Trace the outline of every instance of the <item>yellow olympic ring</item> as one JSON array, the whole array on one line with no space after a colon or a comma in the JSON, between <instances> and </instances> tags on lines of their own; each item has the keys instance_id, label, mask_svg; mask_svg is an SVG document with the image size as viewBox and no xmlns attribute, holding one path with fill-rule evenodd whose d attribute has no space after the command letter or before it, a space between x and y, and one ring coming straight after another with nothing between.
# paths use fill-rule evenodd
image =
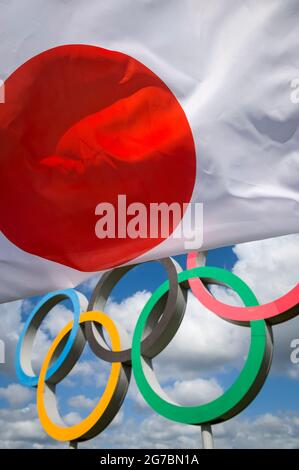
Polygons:
<instances>
[{"instance_id":1,"label":"yellow olympic ring","mask_svg":"<svg viewBox=\"0 0 299 470\"><path fill-rule=\"evenodd\" d=\"M53 392L53 384L47 382L45 378L55 352L71 331L74 323L71 320L63 329L54 340L49 349L42 365L38 382L37 391L37 407L39 418L43 427L48 434L53 438L60 441L80 441L88 439L95 436L100 430L100 428L105 428L107 421L111 421L116 413L109 414L109 406L118 389L123 385L123 367L121 363L117 362L112 363L109 379L106 387L102 396L92 412L80 423L69 427L66 426L58 412L56 398ZM100 324L106 328L111 340L112 351L121 351L121 341L117 329L112 320L103 313L98 311L93 311L81 314L79 322L81 327L86 322L92 321ZM49 414L54 415L54 419L49 418Z\"/></svg>"}]
</instances>

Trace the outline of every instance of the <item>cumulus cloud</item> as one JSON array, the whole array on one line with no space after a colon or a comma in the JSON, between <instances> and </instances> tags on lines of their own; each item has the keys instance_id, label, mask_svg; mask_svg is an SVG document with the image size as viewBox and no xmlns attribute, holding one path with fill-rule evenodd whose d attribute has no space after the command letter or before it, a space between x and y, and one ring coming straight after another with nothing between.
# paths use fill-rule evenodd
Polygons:
<instances>
[{"instance_id":1,"label":"cumulus cloud","mask_svg":"<svg viewBox=\"0 0 299 470\"><path fill-rule=\"evenodd\" d=\"M33 398L34 394L33 390L22 386L18 384L14 383L13 383L5 387L0 388L0 398L4 398L9 404L12 407L17 407L28 402Z\"/></svg>"},{"instance_id":2,"label":"cumulus cloud","mask_svg":"<svg viewBox=\"0 0 299 470\"><path fill-rule=\"evenodd\" d=\"M200 379L181 381L175 381L172 387L166 388L166 393L177 403L181 405L187 406L191 406L203 404L215 399L220 396L223 392L222 388L215 379L207 379Z\"/></svg>"},{"instance_id":3,"label":"cumulus cloud","mask_svg":"<svg viewBox=\"0 0 299 470\"><path fill-rule=\"evenodd\" d=\"M42 444L48 441L48 439L41 426L37 417L35 404L31 404L23 408L14 410L10 409L0 409L0 448L31 448L34 443Z\"/></svg>"},{"instance_id":4,"label":"cumulus cloud","mask_svg":"<svg viewBox=\"0 0 299 470\"><path fill-rule=\"evenodd\" d=\"M152 413L141 422L130 418L125 423L124 427L122 423L114 429L107 430L99 437L88 443L84 443L79 447L104 448L149 448L158 449L189 448L197 449L202 447L200 427L180 424L165 419ZM299 413L265 413L255 417L249 418L236 417L224 423L213 426L215 448L271 448L299 448Z\"/></svg>"},{"instance_id":5,"label":"cumulus cloud","mask_svg":"<svg viewBox=\"0 0 299 470\"><path fill-rule=\"evenodd\" d=\"M234 251L238 258L238 260L232 271L244 279L254 291L261 304L275 299L284 294L298 283L299 248L299 234L285 236L236 245Z\"/></svg>"},{"instance_id":6,"label":"cumulus cloud","mask_svg":"<svg viewBox=\"0 0 299 470\"><path fill-rule=\"evenodd\" d=\"M63 417L63 421L69 426L72 426L77 424L81 422L82 418L79 412L75 411L71 411Z\"/></svg>"},{"instance_id":7,"label":"cumulus cloud","mask_svg":"<svg viewBox=\"0 0 299 470\"><path fill-rule=\"evenodd\" d=\"M152 292L146 291L138 291L136 293L120 302L120 303L114 301L113 299L108 301L106 310L109 315L113 319L118 321L126 330L128 334L132 337L133 332L138 318L144 306L150 297Z\"/></svg>"},{"instance_id":8,"label":"cumulus cloud","mask_svg":"<svg viewBox=\"0 0 299 470\"><path fill-rule=\"evenodd\" d=\"M261 449L265 448L274 449L278 448L289 449L299 448L299 413L283 412L276 414L268 413L262 414L254 418L235 418L232 420L215 427L215 439L216 445L221 448L252 448Z\"/></svg>"},{"instance_id":9,"label":"cumulus cloud","mask_svg":"<svg viewBox=\"0 0 299 470\"><path fill-rule=\"evenodd\" d=\"M68 401L69 406L76 408L87 409L93 409L98 400L99 399L91 399L81 394L79 395L78 395L71 397L70 398Z\"/></svg>"},{"instance_id":10,"label":"cumulus cloud","mask_svg":"<svg viewBox=\"0 0 299 470\"><path fill-rule=\"evenodd\" d=\"M63 304L57 304L47 315L43 322L42 326L45 333L46 333L52 338L56 336L64 327L67 323L74 319L71 311Z\"/></svg>"},{"instance_id":11,"label":"cumulus cloud","mask_svg":"<svg viewBox=\"0 0 299 470\"><path fill-rule=\"evenodd\" d=\"M170 400L172 400L178 404L184 406L190 406L203 404L215 399L223 393L223 389L215 378L207 379L198 378L193 380L177 380L163 388ZM138 389L133 377L128 392L128 398L134 401L138 408L144 412L150 411L149 405L145 401Z\"/></svg>"},{"instance_id":12,"label":"cumulus cloud","mask_svg":"<svg viewBox=\"0 0 299 470\"><path fill-rule=\"evenodd\" d=\"M106 430L98 437L88 442L80 444L79 448L122 448L126 449L145 448L161 449L168 448L202 448L200 428L196 426L185 425L166 420L152 412L141 421L137 415L125 416L122 410ZM213 426L215 448L299 448L299 412L285 412L275 413L265 413L255 417L236 417L224 423ZM35 404L16 410L0 409L0 448L66 448L68 443L57 443L48 437L43 431L37 418ZM64 418L67 424L71 425L80 421L80 414L76 411L72 411Z\"/></svg>"}]
</instances>

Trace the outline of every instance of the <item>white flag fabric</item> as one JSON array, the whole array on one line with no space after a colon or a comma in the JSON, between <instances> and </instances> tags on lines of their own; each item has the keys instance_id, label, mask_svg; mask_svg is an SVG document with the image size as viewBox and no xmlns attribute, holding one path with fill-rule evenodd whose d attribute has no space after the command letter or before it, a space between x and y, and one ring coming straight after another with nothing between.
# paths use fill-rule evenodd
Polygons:
<instances>
[{"instance_id":1,"label":"white flag fabric","mask_svg":"<svg viewBox=\"0 0 299 470\"><path fill-rule=\"evenodd\" d=\"M88 0L0 0L0 77L2 81L0 107L0 302L74 286L91 275L123 264L146 261L197 249L207 249L291 233L299 232L299 48L298 44L299 0L225 0ZM183 210L167 236L149 234L148 228L153 222L149 213L141 213L136 203L149 211L151 204L177 204ZM126 220L120 205L131 205ZM116 220L104 219L113 206ZM131 236L125 229L131 219ZM193 209L196 205L203 208L203 214Z\"/></svg>"}]
</instances>

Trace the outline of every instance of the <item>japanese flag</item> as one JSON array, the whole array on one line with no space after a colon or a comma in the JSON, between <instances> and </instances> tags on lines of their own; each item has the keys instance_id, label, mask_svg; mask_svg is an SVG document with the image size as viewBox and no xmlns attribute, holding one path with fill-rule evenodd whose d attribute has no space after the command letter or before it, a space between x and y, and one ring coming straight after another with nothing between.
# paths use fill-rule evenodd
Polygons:
<instances>
[{"instance_id":1,"label":"japanese flag","mask_svg":"<svg viewBox=\"0 0 299 470\"><path fill-rule=\"evenodd\" d=\"M62 0L0 0L0 77L2 81L0 107L0 302L76 285L91 275L124 264L155 259L195 249L206 249L299 231L299 92L298 0L225 0ZM161 205L181 209L173 218L167 235L148 230L160 226L150 208Z\"/></svg>"}]
</instances>

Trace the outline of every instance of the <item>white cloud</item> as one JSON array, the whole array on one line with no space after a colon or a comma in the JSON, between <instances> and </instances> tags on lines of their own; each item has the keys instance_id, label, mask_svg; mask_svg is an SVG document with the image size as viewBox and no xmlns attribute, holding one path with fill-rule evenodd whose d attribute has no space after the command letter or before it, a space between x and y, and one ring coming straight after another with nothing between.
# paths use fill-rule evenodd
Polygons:
<instances>
[{"instance_id":1,"label":"white cloud","mask_svg":"<svg viewBox=\"0 0 299 470\"><path fill-rule=\"evenodd\" d=\"M91 399L81 394L69 398L68 402L69 406L76 408L92 410L98 400L98 398L94 399Z\"/></svg>"},{"instance_id":2,"label":"white cloud","mask_svg":"<svg viewBox=\"0 0 299 470\"><path fill-rule=\"evenodd\" d=\"M109 427L99 436L91 441L80 444L79 448L152 448L156 449L173 448L201 448L200 427L180 424L165 419L153 413L140 420L140 417L125 416L122 410ZM224 423L213 426L213 431L216 448L299 448L299 412L294 412L266 413L251 418L239 416ZM68 443L57 443L46 435L42 429L37 417L35 405L33 404L18 410L4 409L0 410L0 448L66 448ZM73 411L64 418L69 426L82 420L78 411Z\"/></svg>"},{"instance_id":3,"label":"white cloud","mask_svg":"<svg viewBox=\"0 0 299 470\"><path fill-rule=\"evenodd\" d=\"M0 448L31 448L34 443L42 443L49 440L42 428L37 417L35 404L31 404L23 408L15 410L9 409L0 409Z\"/></svg>"},{"instance_id":4,"label":"white cloud","mask_svg":"<svg viewBox=\"0 0 299 470\"><path fill-rule=\"evenodd\" d=\"M96 363L97 362L93 361L83 360L85 361L77 362L76 364L68 376L70 378L77 377L81 376L81 379L85 377L90 377L94 376L96 368Z\"/></svg>"},{"instance_id":5,"label":"white cloud","mask_svg":"<svg viewBox=\"0 0 299 470\"><path fill-rule=\"evenodd\" d=\"M299 234L291 235L237 245L234 250L238 258L238 260L233 269L233 272L242 278L254 291L261 304L275 299L284 294L298 283L299 247Z\"/></svg>"},{"instance_id":6,"label":"white cloud","mask_svg":"<svg viewBox=\"0 0 299 470\"><path fill-rule=\"evenodd\" d=\"M121 425L125 427L124 418L124 414L123 410L120 410L114 418L109 427L113 429L113 427L117 429L119 429L119 428Z\"/></svg>"},{"instance_id":7,"label":"white cloud","mask_svg":"<svg viewBox=\"0 0 299 470\"><path fill-rule=\"evenodd\" d=\"M67 323L73 320L73 314L65 305L61 304L57 304L47 315L43 322L42 326L44 331L52 338L57 336L61 331Z\"/></svg>"},{"instance_id":8,"label":"white cloud","mask_svg":"<svg viewBox=\"0 0 299 470\"><path fill-rule=\"evenodd\" d=\"M199 426L184 425L167 420L155 414L151 414L140 423L138 420L130 419L126 420L125 425L121 424L114 429L107 430L99 437L88 443L84 443L79 447L104 448L152 448L156 449L173 448L190 448L197 449L202 447L201 435ZM215 448L287 448L299 448L299 414L294 412L274 414L266 413L253 418L236 417L224 423L213 426Z\"/></svg>"},{"instance_id":9,"label":"white cloud","mask_svg":"<svg viewBox=\"0 0 299 470\"><path fill-rule=\"evenodd\" d=\"M33 390L15 383L11 384L10 384L6 387L0 388L0 398L4 398L10 405L12 407L17 407L25 403L30 401L34 396L34 394Z\"/></svg>"},{"instance_id":10,"label":"white cloud","mask_svg":"<svg viewBox=\"0 0 299 470\"><path fill-rule=\"evenodd\" d=\"M190 406L203 404L215 399L223 393L223 389L215 379L200 379L188 380L179 380L175 381L170 385L165 386L164 389L169 398L178 404L184 406ZM134 401L137 406L144 412L150 411L150 407L145 401L139 391L135 382L134 377L132 377L127 397Z\"/></svg>"},{"instance_id":11,"label":"white cloud","mask_svg":"<svg viewBox=\"0 0 299 470\"><path fill-rule=\"evenodd\" d=\"M99 276L98 274L91 277L82 283L80 285L81 290L87 291L91 293L97 284L100 278L100 274Z\"/></svg>"},{"instance_id":12,"label":"white cloud","mask_svg":"<svg viewBox=\"0 0 299 470\"><path fill-rule=\"evenodd\" d=\"M177 403L181 405L187 406L191 406L203 404L215 399L220 396L223 392L222 388L215 379L211 379L207 380L203 379L194 379L196 380L176 381L173 386L166 389L166 393Z\"/></svg>"},{"instance_id":13,"label":"white cloud","mask_svg":"<svg viewBox=\"0 0 299 470\"><path fill-rule=\"evenodd\" d=\"M228 448L267 448L271 449L282 448L299 448L299 416L298 412L285 412L280 414L265 413L254 418L243 418L239 417L215 427L215 440L217 447Z\"/></svg>"},{"instance_id":14,"label":"white cloud","mask_svg":"<svg viewBox=\"0 0 299 470\"><path fill-rule=\"evenodd\" d=\"M82 358L77 362L72 370L64 380L63 384L73 387L77 387L79 383L81 386L97 388L105 386L107 382L111 366L110 364L100 359L89 359L86 353L86 359Z\"/></svg>"},{"instance_id":15,"label":"white cloud","mask_svg":"<svg viewBox=\"0 0 299 470\"><path fill-rule=\"evenodd\" d=\"M144 306L152 294L148 291L139 291L127 298L126 298L120 303L115 302L113 299L108 301L107 308L105 309L111 318L119 322L126 330L130 336L132 336L137 320Z\"/></svg>"},{"instance_id":16,"label":"white cloud","mask_svg":"<svg viewBox=\"0 0 299 470\"><path fill-rule=\"evenodd\" d=\"M77 424L81 422L82 420L82 418L80 414L76 411L71 411L63 417L63 421L69 426L72 426Z\"/></svg>"}]
</instances>

